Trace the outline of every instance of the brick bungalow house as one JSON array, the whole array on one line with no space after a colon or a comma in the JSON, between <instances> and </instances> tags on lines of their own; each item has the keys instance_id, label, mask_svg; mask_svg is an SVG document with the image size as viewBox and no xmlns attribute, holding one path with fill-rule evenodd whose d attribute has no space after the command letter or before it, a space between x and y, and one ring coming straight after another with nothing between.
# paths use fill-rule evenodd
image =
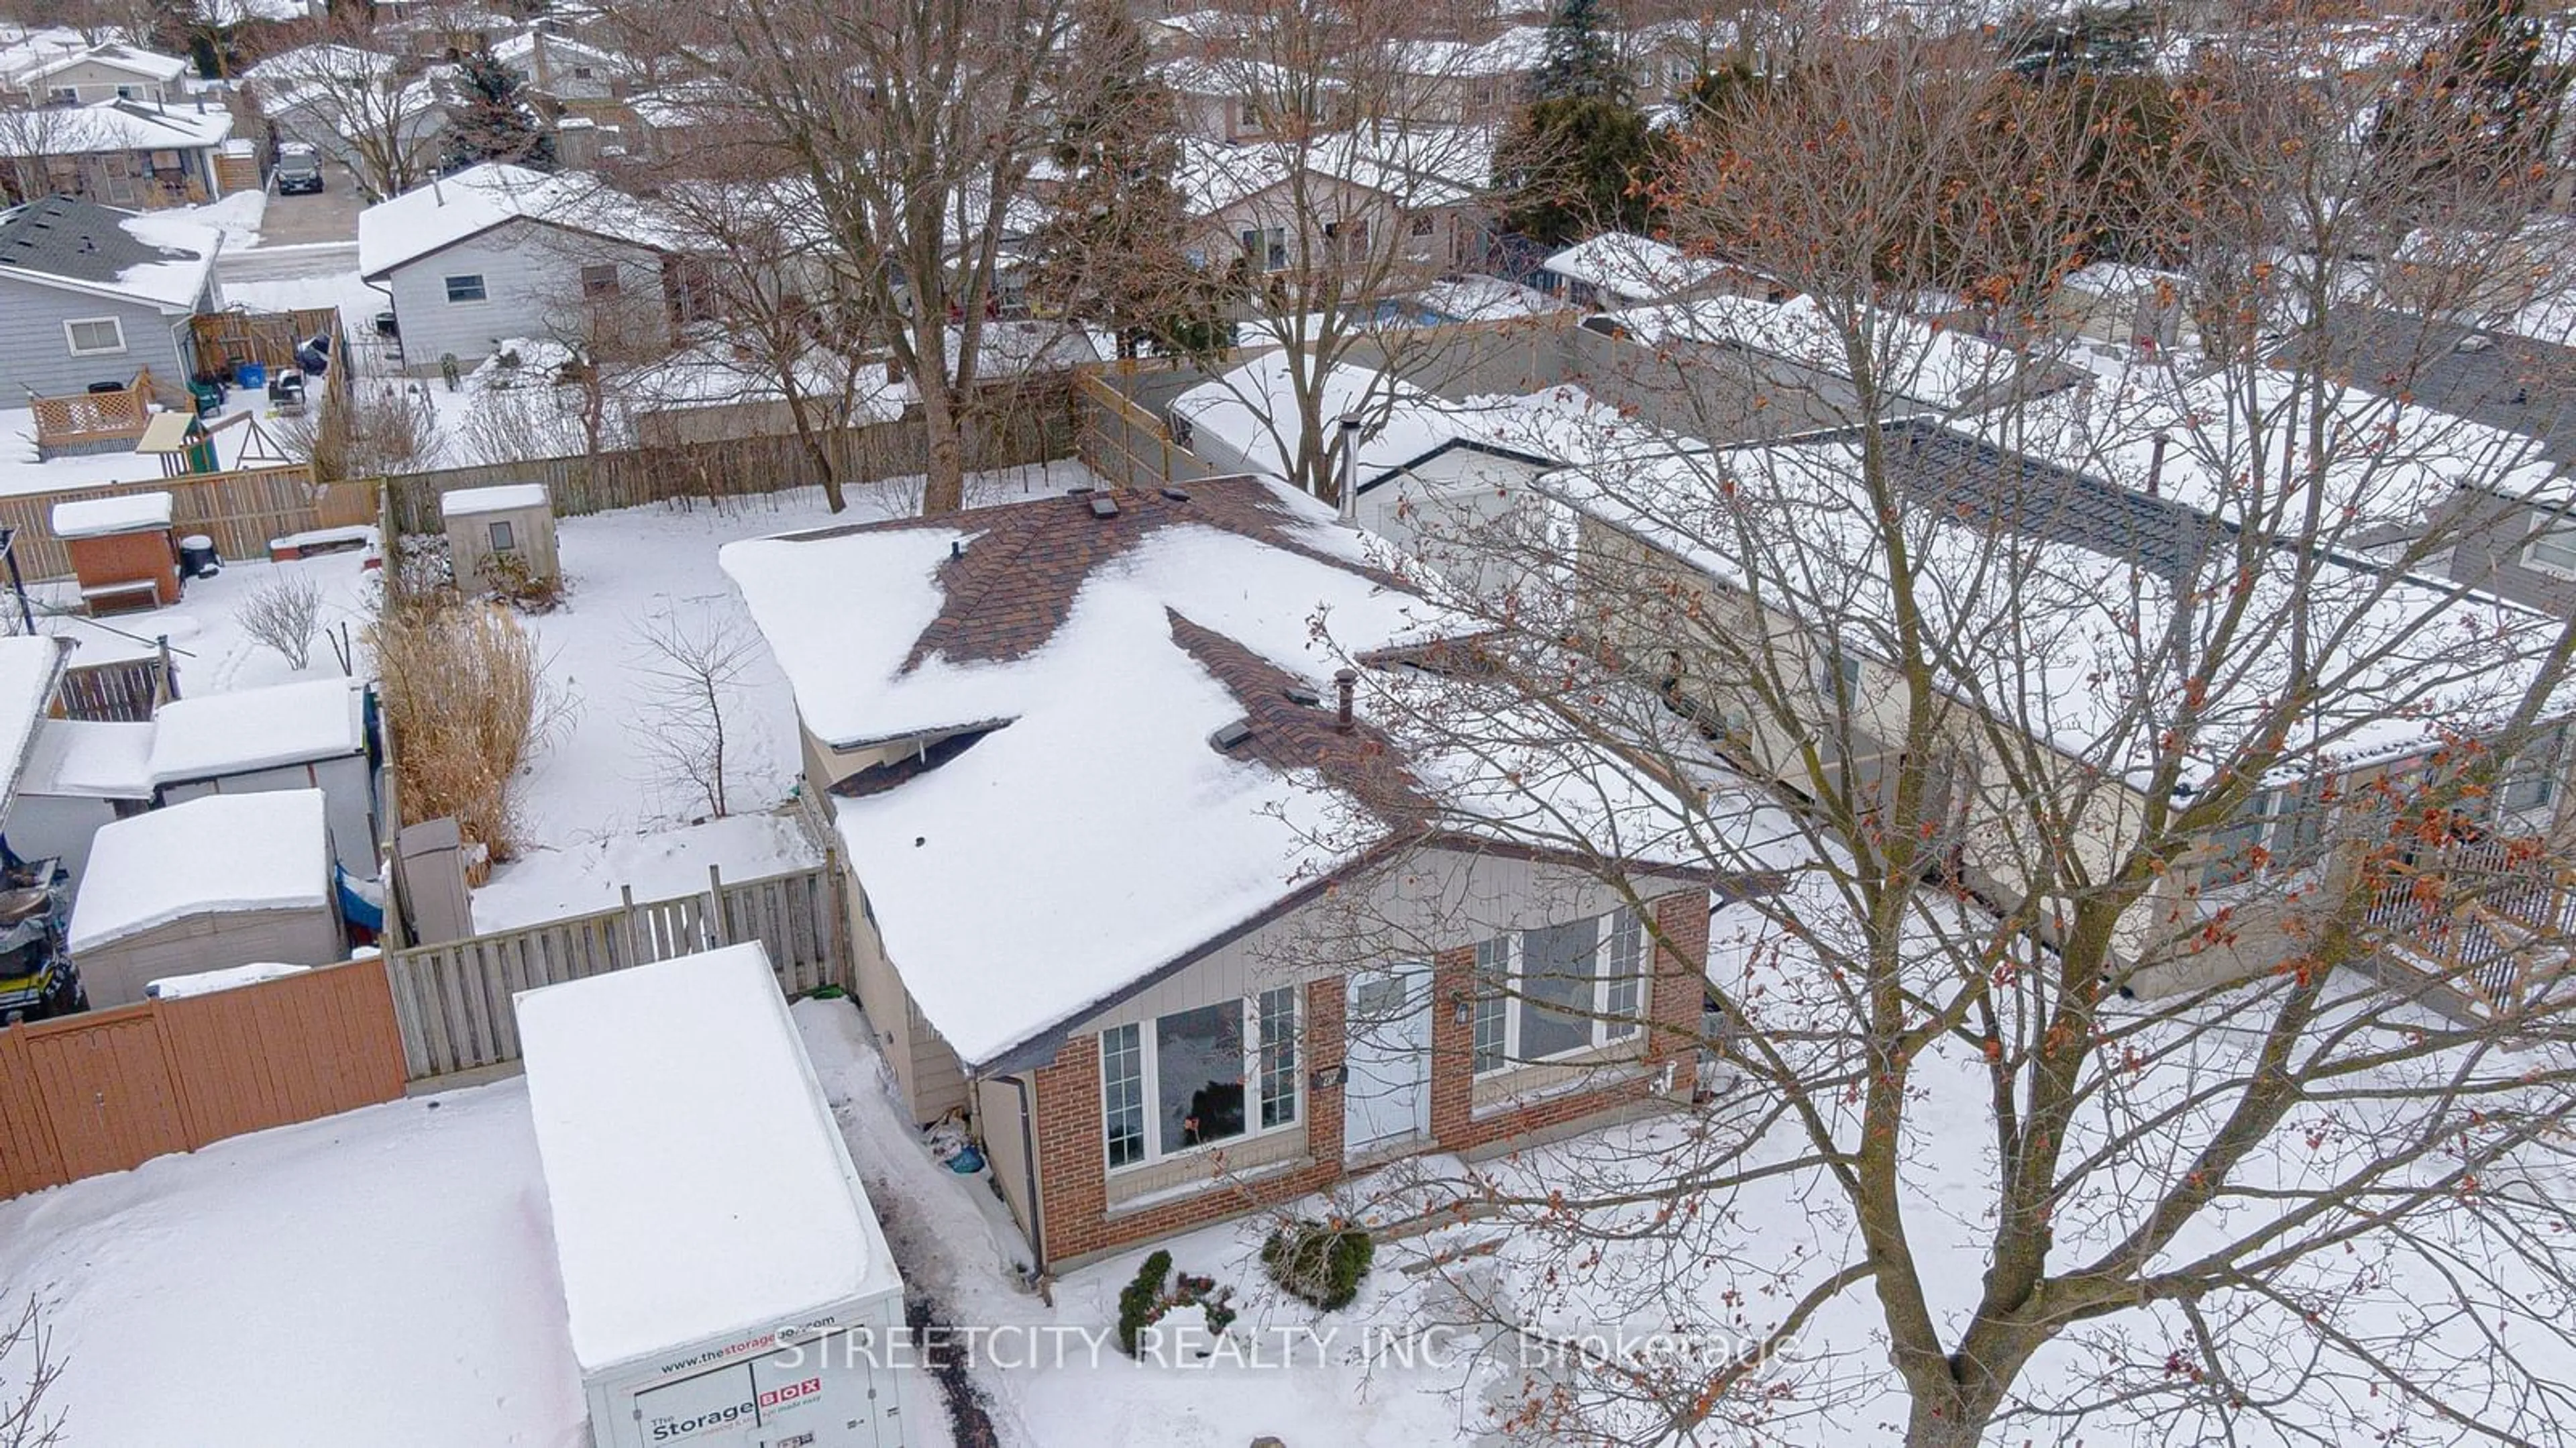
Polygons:
<instances>
[{"instance_id":1,"label":"brick bungalow house","mask_svg":"<svg viewBox=\"0 0 2576 1448\"><path fill-rule=\"evenodd\" d=\"M729 545L722 557L796 693L808 804L827 820L848 863L858 996L916 1119L961 1118L981 1143L1043 1271L1327 1186L1416 1151L1482 1154L1691 1099L1712 892L1733 893L1678 849L1675 796L1605 759L1520 756L1509 769L1432 754L1408 720L1477 686L1436 611L1365 561L1360 537L1315 501L1260 480L1229 477L1158 493L1083 491L933 518L841 527ZM1587 801L1624 843L1616 859L1577 860L1519 844L1495 820Z\"/></svg>"}]
</instances>

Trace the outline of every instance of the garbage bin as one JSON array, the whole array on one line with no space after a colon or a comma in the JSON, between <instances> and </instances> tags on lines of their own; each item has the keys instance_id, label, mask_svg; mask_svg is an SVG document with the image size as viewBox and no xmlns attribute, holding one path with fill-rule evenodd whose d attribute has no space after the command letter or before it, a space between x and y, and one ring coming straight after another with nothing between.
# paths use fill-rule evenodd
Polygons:
<instances>
[{"instance_id":1,"label":"garbage bin","mask_svg":"<svg viewBox=\"0 0 2576 1448\"><path fill-rule=\"evenodd\" d=\"M191 383L190 390L196 411L202 416L220 411L224 400L222 387L211 381Z\"/></svg>"},{"instance_id":2,"label":"garbage bin","mask_svg":"<svg viewBox=\"0 0 2576 1448\"><path fill-rule=\"evenodd\" d=\"M250 361L238 364L235 370L235 385L247 390L257 390L265 387L268 379L268 369L260 362Z\"/></svg>"},{"instance_id":3,"label":"garbage bin","mask_svg":"<svg viewBox=\"0 0 2576 1448\"><path fill-rule=\"evenodd\" d=\"M180 539L180 572L184 578L198 578L211 577L220 572L221 564L213 539L205 534L189 534Z\"/></svg>"}]
</instances>

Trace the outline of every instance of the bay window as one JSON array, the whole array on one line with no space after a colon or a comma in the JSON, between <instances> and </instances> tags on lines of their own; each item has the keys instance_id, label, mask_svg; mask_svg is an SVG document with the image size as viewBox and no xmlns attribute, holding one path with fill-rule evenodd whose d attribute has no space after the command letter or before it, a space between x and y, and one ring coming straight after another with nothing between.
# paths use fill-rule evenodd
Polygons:
<instances>
[{"instance_id":1,"label":"bay window","mask_svg":"<svg viewBox=\"0 0 2576 1448\"><path fill-rule=\"evenodd\" d=\"M1106 1163L1113 1168L1132 1166L1296 1124L1299 1111L1296 986L1287 986L1112 1028L1100 1035Z\"/></svg>"},{"instance_id":2,"label":"bay window","mask_svg":"<svg viewBox=\"0 0 2576 1448\"><path fill-rule=\"evenodd\" d=\"M1605 915L1515 932L1478 944L1476 958L1477 989L1473 1015L1473 1070L1480 1076L1516 1065L1568 1057L1633 1038L1640 1032L1645 996L1646 931L1637 912L1622 909Z\"/></svg>"}]
</instances>

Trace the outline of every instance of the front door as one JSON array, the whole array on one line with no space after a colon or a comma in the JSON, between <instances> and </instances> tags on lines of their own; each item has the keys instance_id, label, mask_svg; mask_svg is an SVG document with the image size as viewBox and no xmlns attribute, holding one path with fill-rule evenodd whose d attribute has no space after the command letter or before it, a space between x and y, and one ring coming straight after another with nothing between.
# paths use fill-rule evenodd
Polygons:
<instances>
[{"instance_id":1,"label":"front door","mask_svg":"<svg viewBox=\"0 0 2576 1448\"><path fill-rule=\"evenodd\" d=\"M1364 973L1351 978L1348 988L1344 1102L1345 1155L1357 1156L1429 1136L1428 1068L1430 1057L1431 972L1425 967L1413 966Z\"/></svg>"}]
</instances>

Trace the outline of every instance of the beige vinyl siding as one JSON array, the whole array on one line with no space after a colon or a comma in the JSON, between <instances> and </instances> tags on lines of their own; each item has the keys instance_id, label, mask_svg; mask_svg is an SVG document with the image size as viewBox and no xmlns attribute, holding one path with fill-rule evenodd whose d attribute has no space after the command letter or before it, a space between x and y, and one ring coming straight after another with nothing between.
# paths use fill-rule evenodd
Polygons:
<instances>
[{"instance_id":1,"label":"beige vinyl siding","mask_svg":"<svg viewBox=\"0 0 2576 1448\"><path fill-rule=\"evenodd\" d=\"M154 979L255 963L326 965L345 959L347 953L336 914L326 905L307 909L203 912L81 953L75 960L94 1009L142 1001L144 986Z\"/></svg>"}]
</instances>

